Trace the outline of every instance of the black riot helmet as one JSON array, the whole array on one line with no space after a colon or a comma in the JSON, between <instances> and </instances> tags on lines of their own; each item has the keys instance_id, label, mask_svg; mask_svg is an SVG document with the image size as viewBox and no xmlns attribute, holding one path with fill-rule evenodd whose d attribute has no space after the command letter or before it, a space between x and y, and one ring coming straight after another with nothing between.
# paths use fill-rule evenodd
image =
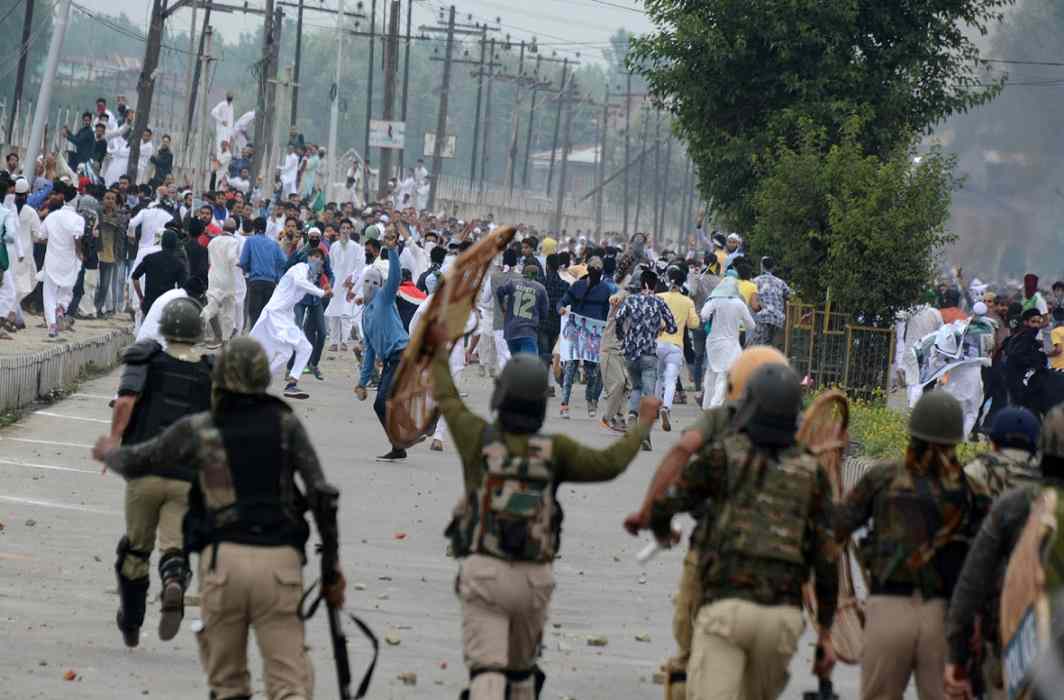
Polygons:
<instances>
[{"instance_id":1,"label":"black riot helmet","mask_svg":"<svg viewBox=\"0 0 1064 700\"><path fill-rule=\"evenodd\" d=\"M799 377L791 367L781 364L765 364L755 370L748 379L740 408L736 416L736 426L746 431L755 444L776 447L786 447L795 444L798 418L802 407L802 397Z\"/></svg>"},{"instance_id":2,"label":"black riot helmet","mask_svg":"<svg viewBox=\"0 0 1064 700\"><path fill-rule=\"evenodd\" d=\"M544 422L546 411L548 387L548 376L546 368L538 356L526 353L522 353L513 356L496 380L491 402L492 409L498 411L500 424L506 432L530 434L538 431Z\"/></svg>"},{"instance_id":3,"label":"black riot helmet","mask_svg":"<svg viewBox=\"0 0 1064 700\"><path fill-rule=\"evenodd\" d=\"M160 317L159 326L160 335L169 341L191 344L195 344L201 340L203 335L202 307L191 298L184 297L173 300L166 304Z\"/></svg>"}]
</instances>

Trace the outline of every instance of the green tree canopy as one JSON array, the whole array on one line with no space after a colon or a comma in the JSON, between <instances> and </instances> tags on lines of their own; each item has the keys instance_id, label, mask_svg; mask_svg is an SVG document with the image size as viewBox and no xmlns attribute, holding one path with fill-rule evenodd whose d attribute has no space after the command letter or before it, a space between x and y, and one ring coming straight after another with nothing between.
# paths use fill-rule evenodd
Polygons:
<instances>
[{"instance_id":1,"label":"green tree canopy","mask_svg":"<svg viewBox=\"0 0 1064 700\"><path fill-rule=\"evenodd\" d=\"M809 122L826 130L829 144L840 134L850 115L861 115L861 131L852 138L863 154L886 155L911 134L923 132L949 115L989 101L1000 89L1000 80L992 80L969 35L973 31L985 34L1011 0L917 0L909 3L877 0L716 0L647 0L645 6L658 31L633 40L628 65L643 72L653 93L676 114L679 132L697 163L701 190L720 212L742 229L752 227L759 170L771 164L770 153L782 141L794 145L801 139L800 123Z\"/></svg>"}]
</instances>

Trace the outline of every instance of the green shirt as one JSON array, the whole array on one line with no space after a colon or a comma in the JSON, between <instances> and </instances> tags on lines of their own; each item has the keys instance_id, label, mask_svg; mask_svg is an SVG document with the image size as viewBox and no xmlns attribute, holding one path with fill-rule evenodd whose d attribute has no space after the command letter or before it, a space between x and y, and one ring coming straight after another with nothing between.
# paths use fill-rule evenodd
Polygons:
<instances>
[{"instance_id":1,"label":"green shirt","mask_svg":"<svg viewBox=\"0 0 1064 700\"><path fill-rule=\"evenodd\" d=\"M642 441L650 429L640 424L610 446L600 450L586 447L564 435L552 435L553 446L552 451L556 482L599 482L612 480L623 472L638 454ZM451 376L445 350L435 355L432 365L434 397L449 428L463 465L466 493L480 487L483 476L483 462L482 453L484 433L488 422L470 411L460 398ZM502 439L512 455L527 455L529 434L502 433Z\"/></svg>"}]
</instances>

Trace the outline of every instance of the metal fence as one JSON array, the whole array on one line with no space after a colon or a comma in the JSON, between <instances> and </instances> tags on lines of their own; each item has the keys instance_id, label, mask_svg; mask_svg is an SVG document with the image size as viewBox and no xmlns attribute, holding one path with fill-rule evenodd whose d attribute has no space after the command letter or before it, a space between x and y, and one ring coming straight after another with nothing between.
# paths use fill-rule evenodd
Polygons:
<instances>
[{"instance_id":1,"label":"metal fence","mask_svg":"<svg viewBox=\"0 0 1064 700\"><path fill-rule=\"evenodd\" d=\"M787 303L785 335L785 353L800 376L807 378L817 387L841 387L852 397L871 398L885 396L888 390L895 343L894 328L880 328L853 323L852 315L833 310L830 303L823 306L799 303Z\"/></svg>"},{"instance_id":2,"label":"metal fence","mask_svg":"<svg viewBox=\"0 0 1064 700\"><path fill-rule=\"evenodd\" d=\"M74 343L67 343L41 352L22 354L0 358L0 412L17 411L54 392L70 388L88 371L109 369L117 363L121 351L133 341L133 334L128 330L115 330L105 335Z\"/></svg>"}]
</instances>

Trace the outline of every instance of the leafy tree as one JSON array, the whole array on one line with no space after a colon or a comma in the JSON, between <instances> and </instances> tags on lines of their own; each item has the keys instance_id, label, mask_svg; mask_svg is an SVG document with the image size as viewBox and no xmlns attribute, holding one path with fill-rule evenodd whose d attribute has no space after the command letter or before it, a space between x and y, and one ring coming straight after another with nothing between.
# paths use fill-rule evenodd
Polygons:
<instances>
[{"instance_id":1,"label":"leafy tree","mask_svg":"<svg viewBox=\"0 0 1064 700\"><path fill-rule=\"evenodd\" d=\"M936 255L954 238L945 231L952 189L958 184L952 174L954 160L937 150L915 159L916 138L912 135L884 156L866 155L858 137L865 131L863 121L856 116L845 121L836 143L829 143L828 129L803 122L798 146L780 142L773 160L751 200L757 221L749 237L754 251L776 256L785 276L806 301L824 301L828 296L843 309L864 313L867 323L891 321L894 311L911 306L934 279Z\"/></svg>"},{"instance_id":2,"label":"leafy tree","mask_svg":"<svg viewBox=\"0 0 1064 700\"><path fill-rule=\"evenodd\" d=\"M697 163L702 193L738 226L747 230L754 222L753 194L757 191L759 172L771 165L771 152L779 143L798 144L803 121L825 128L829 144L836 140L851 114L862 115L860 132L852 136L861 153L885 156L910 134L923 132L953 113L962 112L993 98L1002 82L990 78L969 32L985 33L1011 0L914 0L910 2L884 2L877 0L707 0L647 0L645 8L659 30L633 41L628 65L643 72L653 93L677 116L677 128Z\"/></svg>"}]
</instances>

